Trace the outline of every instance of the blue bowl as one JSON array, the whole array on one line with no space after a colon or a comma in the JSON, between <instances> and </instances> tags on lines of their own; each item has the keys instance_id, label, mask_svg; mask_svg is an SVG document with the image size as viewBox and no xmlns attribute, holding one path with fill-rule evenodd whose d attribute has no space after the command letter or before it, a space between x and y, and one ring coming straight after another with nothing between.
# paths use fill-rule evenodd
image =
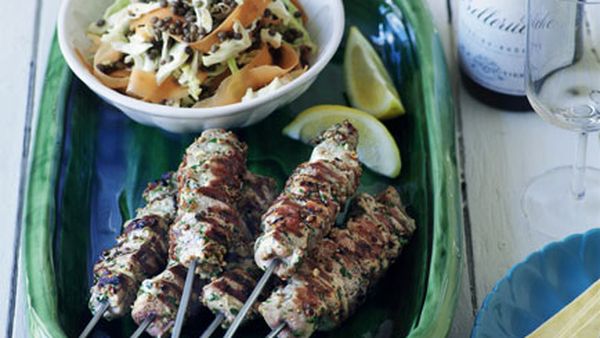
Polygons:
<instances>
[{"instance_id":1,"label":"blue bowl","mask_svg":"<svg viewBox=\"0 0 600 338\"><path fill-rule=\"evenodd\" d=\"M492 338L513 337L523 337L529 334L583 292L600 277L600 229L595 229L584 234L572 235L561 241L552 243L532 254L524 261L511 268L505 277L499 281L484 301L477 315L471 336L473 338L488 337Z\"/></svg>"}]
</instances>

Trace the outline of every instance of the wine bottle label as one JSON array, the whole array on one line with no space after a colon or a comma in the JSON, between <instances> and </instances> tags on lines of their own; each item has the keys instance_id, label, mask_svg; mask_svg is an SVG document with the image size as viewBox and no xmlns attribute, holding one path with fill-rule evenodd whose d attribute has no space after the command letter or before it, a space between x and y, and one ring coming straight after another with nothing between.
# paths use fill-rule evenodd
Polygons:
<instances>
[{"instance_id":1,"label":"wine bottle label","mask_svg":"<svg viewBox=\"0 0 600 338\"><path fill-rule=\"evenodd\" d=\"M530 52L529 74L532 81L539 81L555 71L571 64L581 58L576 49L576 39L582 39L592 31L586 28L588 23L577 10L578 1L550 1L542 6L538 6L532 9L530 24L531 35ZM584 52L580 49L579 53ZM576 76L573 80L577 81ZM562 81L567 80L563 77Z\"/></svg>"},{"instance_id":2,"label":"wine bottle label","mask_svg":"<svg viewBox=\"0 0 600 338\"><path fill-rule=\"evenodd\" d=\"M491 90L505 94L521 96L525 95L525 52L527 23L526 12L527 0L459 0L458 45L459 57L462 69L477 83Z\"/></svg>"}]
</instances>

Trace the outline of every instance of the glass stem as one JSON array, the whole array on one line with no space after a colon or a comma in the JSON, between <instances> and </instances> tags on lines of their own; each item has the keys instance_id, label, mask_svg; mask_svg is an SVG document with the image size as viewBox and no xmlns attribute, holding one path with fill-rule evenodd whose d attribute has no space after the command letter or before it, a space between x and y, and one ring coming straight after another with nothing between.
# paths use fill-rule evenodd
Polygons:
<instances>
[{"instance_id":1,"label":"glass stem","mask_svg":"<svg viewBox=\"0 0 600 338\"><path fill-rule=\"evenodd\" d=\"M578 134L578 141L576 154L576 158L575 162L573 166L573 177L571 186L571 190L576 200L582 200L585 196L585 175L586 163L587 147L588 135L585 131Z\"/></svg>"}]
</instances>

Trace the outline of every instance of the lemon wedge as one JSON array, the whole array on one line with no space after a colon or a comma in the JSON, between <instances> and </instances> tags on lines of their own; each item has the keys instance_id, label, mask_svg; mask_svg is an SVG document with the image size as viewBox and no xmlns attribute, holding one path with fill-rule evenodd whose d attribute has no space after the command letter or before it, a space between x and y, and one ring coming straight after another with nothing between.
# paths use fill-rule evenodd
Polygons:
<instances>
[{"instance_id":1,"label":"lemon wedge","mask_svg":"<svg viewBox=\"0 0 600 338\"><path fill-rule=\"evenodd\" d=\"M362 111L344 106L336 105L320 105L309 108L301 113L288 125L283 130L284 134L294 139L307 143L316 137L327 128L337 123L347 120L352 123L359 133L358 155L360 160L373 171L388 177L397 177L401 169L401 159L399 149L393 137L385 126L381 122L371 115Z\"/></svg>"},{"instance_id":2,"label":"lemon wedge","mask_svg":"<svg viewBox=\"0 0 600 338\"><path fill-rule=\"evenodd\" d=\"M353 26L349 30L345 51L344 60L344 68L346 84L346 88L351 104L355 107L371 114L379 119L389 119L404 114L405 110L391 78L377 53L368 41L357 28Z\"/></svg>"}]
</instances>

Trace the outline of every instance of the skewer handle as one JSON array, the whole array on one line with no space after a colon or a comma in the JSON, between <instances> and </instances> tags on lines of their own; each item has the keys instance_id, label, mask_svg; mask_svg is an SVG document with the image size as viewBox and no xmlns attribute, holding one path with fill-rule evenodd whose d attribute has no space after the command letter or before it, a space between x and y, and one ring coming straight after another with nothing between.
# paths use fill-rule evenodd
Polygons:
<instances>
[{"instance_id":1,"label":"skewer handle","mask_svg":"<svg viewBox=\"0 0 600 338\"><path fill-rule=\"evenodd\" d=\"M267 338L274 338L286 327L286 323L281 323L281 324L271 331L266 337Z\"/></svg>"},{"instance_id":2,"label":"skewer handle","mask_svg":"<svg viewBox=\"0 0 600 338\"><path fill-rule=\"evenodd\" d=\"M109 307L109 303L105 301L94 315L92 319L89 321L87 325L83 331L79 336L79 338L86 338L92 331Z\"/></svg>"},{"instance_id":3,"label":"skewer handle","mask_svg":"<svg viewBox=\"0 0 600 338\"><path fill-rule=\"evenodd\" d=\"M177 338L180 336L184 321L185 321L185 316L190 298L191 296L192 288L194 280L197 261L193 260L188 268L185 282L184 287L179 306L174 326L173 332L171 338Z\"/></svg>"},{"instance_id":4,"label":"skewer handle","mask_svg":"<svg viewBox=\"0 0 600 338\"><path fill-rule=\"evenodd\" d=\"M232 338L235 333L240 325L268 282L279 262L278 260L273 260L267 268L261 278L236 317L227 331L224 336L224 338Z\"/></svg>"},{"instance_id":5,"label":"skewer handle","mask_svg":"<svg viewBox=\"0 0 600 338\"><path fill-rule=\"evenodd\" d=\"M225 319L225 316L221 313L219 313L215 318L210 325L203 333L200 338L208 338L212 335Z\"/></svg>"},{"instance_id":6,"label":"skewer handle","mask_svg":"<svg viewBox=\"0 0 600 338\"><path fill-rule=\"evenodd\" d=\"M152 316L148 316L148 317L144 319L144 320L136 330L131 336L130 338L139 338L148 327L154 319L156 317Z\"/></svg>"}]
</instances>

